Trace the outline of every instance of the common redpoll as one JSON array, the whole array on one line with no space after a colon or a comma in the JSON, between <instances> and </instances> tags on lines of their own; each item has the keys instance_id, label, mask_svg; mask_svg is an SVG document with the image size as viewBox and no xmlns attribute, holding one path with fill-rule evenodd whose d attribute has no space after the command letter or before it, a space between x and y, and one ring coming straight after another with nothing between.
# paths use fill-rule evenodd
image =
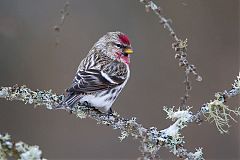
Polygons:
<instances>
[{"instance_id":1,"label":"common redpoll","mask_svg":"<svg viewBox=\"0 0 240 160\"><path fill-rule=\"evenodd\" d=\"M111 107L113 103L129 79L130 73L129 65L130 61L130 56L133 52L130 42L127 36L120 32L109 32L98 40L94 45L87 55L81 62L72 83L71 87L66 90L67 94L66 98L63 102L63 106L72 108L76 102L80 102L82 104L86 104L92 106L105 112L112 112Z\"/></svg>"}]
</instances>

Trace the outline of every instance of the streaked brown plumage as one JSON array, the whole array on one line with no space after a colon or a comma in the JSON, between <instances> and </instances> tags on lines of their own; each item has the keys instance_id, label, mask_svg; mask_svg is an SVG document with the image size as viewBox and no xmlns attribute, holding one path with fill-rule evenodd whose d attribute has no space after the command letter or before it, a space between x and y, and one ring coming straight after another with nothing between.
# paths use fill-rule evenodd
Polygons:
<instances>
[{"instance_id":1,"label":"streaked brown plumage","mask_svg":"<svg viewBox=\"0 0 240 160\"><path fill-rule=\"evenodd\" d=\"M130 75L129 65L130 61L130 55L132 52L131 46L128 37L124 34L120 32L109 32L101 38L94 45L88 54L81 62L79 66L73 81L72 85L66 90L68 94L63 103L63 106L67 107L71 107L77 102L86 103L96 108L100 108L106 111L111 111L111 107L113 103L125 85Z\"/></svg>"}]
</instances>

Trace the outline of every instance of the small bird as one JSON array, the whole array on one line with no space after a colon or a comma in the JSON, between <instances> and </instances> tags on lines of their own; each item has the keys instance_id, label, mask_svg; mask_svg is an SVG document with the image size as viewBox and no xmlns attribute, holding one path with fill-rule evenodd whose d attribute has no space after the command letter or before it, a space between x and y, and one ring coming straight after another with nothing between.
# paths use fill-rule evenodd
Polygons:
<instances>
[{"instance_id":1,"label":"small bird","mask_svg":"<svg viewBox=\"0 0 240 160\"><path fill-rule=\"evenodd\" d=\"M128 36L123 33L116 31L118 32L109 32L98 40L94 45L87 55L81 62L78 68L70 88L66 89L67 95L62 104L66 107L72 108L76 102L90 106L94 107L108 113L112 113L111 107L113 103L116 99L123 88L126 84L130 76L130 71L129 67L130 61L130 56L133 52Z\"/></svg>"}]
</instances>

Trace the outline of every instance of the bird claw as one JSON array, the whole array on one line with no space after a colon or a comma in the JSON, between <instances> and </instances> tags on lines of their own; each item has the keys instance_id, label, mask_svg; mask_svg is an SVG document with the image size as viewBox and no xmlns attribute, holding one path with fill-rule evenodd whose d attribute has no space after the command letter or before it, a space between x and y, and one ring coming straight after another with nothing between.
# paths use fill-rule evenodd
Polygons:
<instances>
[{"instance_id":1,"label":"bird claw","mask_svg":"<svg viewBox=\"0 0 240 160\"><path fill-rule=\"evenodd\" d=\"M113 112L111 108L110 108L107 113L108 118L110 118L110 116L113 116Z\"/></svg>"},{"instance_id":2,"label":"bird claw","mask_svg":"<svg viewBox=\"0 0 240 160\"><path fill-rule=\"evenodd\" d=\"M85 101L81 104L84 106L90 109L97 110L99 110L95 108L97 107L92 106L89 102Z\"/></svg>"},{"instance_id":3,"label":"bird claw","mask_svg":"<svg viewBox=\"0 0 240 160\"><path fill-rule=\"evenodd\" d=\"M73 114L73 110L71 108L69 111L69 114Z\"/></svg>"},{"instance_id":4,"label":"bird claw","mask_svg":"<svg viewBox=\"0 0 240 160\"><path fill-rule=\"evenodd\" d=\"M89 108L93 108L93 107L89 102L85 101L84 100L83 105Z\"/></svg>"},{"instance_id":5,"label":"bird claw","mask_svg":"<svg viewBox=\"0 0 240 160\"><path fill-rule=\"evenodd\" d=\"M96 108L89 103L90 102L85 101L81 104L84 105L86 107L96 109ZM107 113L108 119L112 116L113 116L113 112L111 108L110 108ZM98 109L97 108L97 110L98 110Z\"/></svg>"}]
</instances>

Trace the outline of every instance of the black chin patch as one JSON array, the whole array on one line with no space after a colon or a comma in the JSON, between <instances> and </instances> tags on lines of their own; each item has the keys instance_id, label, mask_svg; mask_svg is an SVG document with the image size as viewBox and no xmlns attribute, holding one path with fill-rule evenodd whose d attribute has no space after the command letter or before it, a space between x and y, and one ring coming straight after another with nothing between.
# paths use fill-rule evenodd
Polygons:
<instances>
[{"instance_id":1,"label":"black chin patch","mask_svg":"<svg viewBox=\"0 0 240 160\"><path fill-rule=\"evenodd\" d=\"M122 55L127 57L129 55L127 53L123 52Z\"/></svg>"}]
</instances>

